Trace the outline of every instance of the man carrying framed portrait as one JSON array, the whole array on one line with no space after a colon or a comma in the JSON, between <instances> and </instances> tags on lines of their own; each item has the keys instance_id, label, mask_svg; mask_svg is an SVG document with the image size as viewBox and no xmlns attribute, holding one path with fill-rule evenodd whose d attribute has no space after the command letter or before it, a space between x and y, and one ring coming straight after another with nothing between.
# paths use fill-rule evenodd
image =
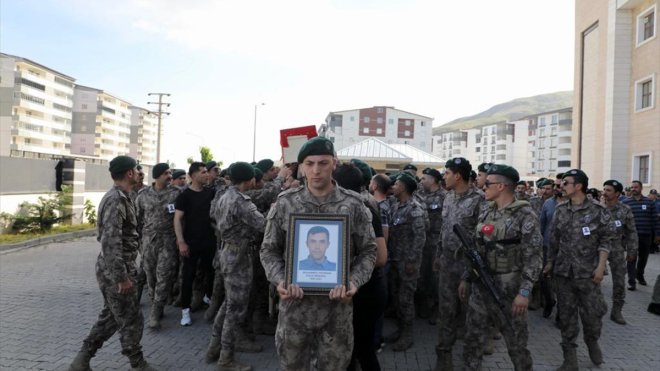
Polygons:
<instances>
[{"instance_id":1,"label":"man carrying framed portrait","mask_svg":"<svg viewBox=\"0 0 660 371\"><path fill-rule=\"evenodd\" d=\"M353 345L352 310L351 299L359 287L370 279L376 257L376 243L371 221L371 215L357 194L338 187L331 177L337 163L332 142L322 137L315 137L307 142L299 151L298 160L305 178L305 185L287 191L280 195L268 214L265 235L260 254L269 281L276 285L280 300L280 311L275 341L281 369L290 370L308 370L314 354L317 370L330 370L345 369L350 361ZM309 233L316 226L323 226L328 230L329 244L325 257L336 264L336 270L310 270L300 269L300 262L312 254L305 241L306 237L325 233ZM328 255L334 242L337 255Z\"/></svg>"}]
</instances>

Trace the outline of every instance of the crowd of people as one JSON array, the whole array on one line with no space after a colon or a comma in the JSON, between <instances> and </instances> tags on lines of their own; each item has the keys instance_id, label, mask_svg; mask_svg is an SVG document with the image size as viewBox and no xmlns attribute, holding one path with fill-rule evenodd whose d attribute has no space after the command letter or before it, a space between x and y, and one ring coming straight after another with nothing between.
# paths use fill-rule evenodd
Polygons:
<instances>
[{"instance_id":1,"label":"crowd of people","mask_svg":"<svg viewBox=\"0 0 660 371\"><path fill-rule=\"evenodd\" d=\"M159 330L165 305L181 307L181 326L191 326L194 312L206 307L203 318L212 324L206 356L208 363L216 362L218 370L252 370L234 357L235 352L261 352L256 335L273 336L282 370L380 370L377 353L385 343L394 351L404 351L415 345L414 321L420 316L438 327L436 370L453 370L452 348L459 338L464 342L463 361L466 370L480 370L483 356L493 352L493 338L504 337L515 370L531 370L534 362L528 347L528 311L543 308L543 317L550 318L554 311L556 324L560 330L563 361L558 370L577 370L578 317L582 320L584 341L595 366L604 362L598 342L608 306L600 288L608 263L613 282L611 320L623 326L626 277L629 291L646 284L645 269L649 255L658 248L660 224L655 190L644 196L641 182L632 181L628 197L620 180L607 180L600 190L590 189L588 175L576 168L551 179L540 178L533 193L511 165L482 163L475 170L464 157L447 160L443 173L430 167L419 171L412 163L395 173L378 173L360 158L339 164L331 141L317 136L301 147L296 163L277 166L268 158L257 163L237 162L221 171L216 162L192 162L187 173L160 162L152 168L153 183L144 187L142 170L133 158L121 155L110 162L109 169L114 185L101 200L98 212L98 237L102 249L96 263L96 276L105 304L69 370L90 370L90 359L115 332L119 332L122 350L134 370L155 370L145 359L140 345L144 324L140 303L145 285L149 307L148 327ZM291 280L294 219L300 216L345 216L348 243L339 262L325 256L334 237L325 227L313 227L302 237L306 242L297 247L302 270L339 272L345 260L347 278L319 293ZM649 312L660 314L660 290L658 278ZM395 320L394 332L383 334L385 317Z\"/></svg>"}]
</instances>

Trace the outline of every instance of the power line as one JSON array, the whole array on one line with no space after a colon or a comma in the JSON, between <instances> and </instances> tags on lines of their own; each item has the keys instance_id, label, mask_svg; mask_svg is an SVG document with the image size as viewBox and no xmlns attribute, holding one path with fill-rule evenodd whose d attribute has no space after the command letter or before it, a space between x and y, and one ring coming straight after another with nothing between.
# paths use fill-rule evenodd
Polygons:
<instances>
[{"instance_id":1,"label":"power line","mask_svg":"<svg viewBox=\"0 0 660 371\"><path fill-rule=\"evenodd\" d=\"M160 163L161 142L161 138L162 134L161 130L162 114L169 115L171 114L162 110L163 106L168 107L170 106L170 103L162 102L163 96L172 96L168 93L148 93L148 96L157 95L158 97L158 102L148 102L148 104L153 104L158 105L158 111L153 113L158 115L157 142L157 147L156 162Z\"/></svg>"}]
</instances>

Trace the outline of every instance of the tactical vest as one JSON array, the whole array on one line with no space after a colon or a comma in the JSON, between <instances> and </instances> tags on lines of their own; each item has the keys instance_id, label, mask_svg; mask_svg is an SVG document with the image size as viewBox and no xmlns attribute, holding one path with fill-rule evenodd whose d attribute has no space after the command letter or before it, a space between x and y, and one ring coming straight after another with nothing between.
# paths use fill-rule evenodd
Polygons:
<instances>
[{"instance_id":1,"label":"tactical vest","mask_svg":"<svg viewBox=\"0 0 660 371\"><path fill-rule=\"evenodd\" d=\"M503 213L498 219L494 221L487 219L478 223L476 228L480 253L487 263L491 273L498 274L505 274L520 271L521 267L521 260L520 246L521 240L520 235L513 237L506 238L506 221L511 218L513 213L521 207L529 204L529 202L522 200L518 200L497 213ZM490 217L490 208L488 215Z\"/></svg>"}]
</instances>

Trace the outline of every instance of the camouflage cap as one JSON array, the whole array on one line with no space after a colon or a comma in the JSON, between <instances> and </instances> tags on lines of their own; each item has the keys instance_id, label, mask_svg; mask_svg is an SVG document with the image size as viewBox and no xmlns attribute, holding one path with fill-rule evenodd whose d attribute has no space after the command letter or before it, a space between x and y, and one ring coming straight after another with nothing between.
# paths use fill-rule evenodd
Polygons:
<instances>
[{"instance_id":1,"label":"camouflage cap","mask_svg":"<svg viewBox=\"0 0 660 371\"><path fill-rule=\"evenodd\" d=\"M500 175L505 177L511 181L512 183L517 184L520 180L519 174L517 170L512 167L507 165L493 164L488 171L488 175Z\"/></svg>"},{"instance_id":2,"label":"camouflage cap","mask_svg":"<svg viewBox=\"0 0 660 371\"><path fill-rule=\"evenodd\" d=\"M333 143L329 139L325 137L317 136L307 141L302 147L299 152L297 159L297 163L302 163L306 157L313 155L329 155L333 156L335 155Z\"/></svg>"}]
</instances>

